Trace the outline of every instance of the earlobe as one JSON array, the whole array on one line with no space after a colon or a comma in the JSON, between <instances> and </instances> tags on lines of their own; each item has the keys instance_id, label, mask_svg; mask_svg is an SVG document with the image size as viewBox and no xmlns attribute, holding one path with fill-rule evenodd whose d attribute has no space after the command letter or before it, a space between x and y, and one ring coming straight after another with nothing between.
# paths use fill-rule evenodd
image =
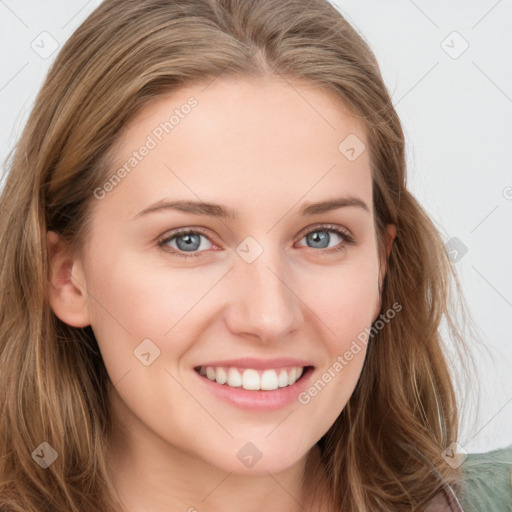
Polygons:
<instances>
[{"instance_id":1,"label":"earlobe","mask_svg":"<svg viewBox=\"0 0 512 512\"><path fill-rule=\"evenodd\" d=\"M90 325L86 291L84 287L85 281L80 261L73 255L69 248L60 238L56 232L47 231L47 244L49 260L48 297L52 310L61 321L73 327L85 327Z\"/></svg>"}]
</instances>

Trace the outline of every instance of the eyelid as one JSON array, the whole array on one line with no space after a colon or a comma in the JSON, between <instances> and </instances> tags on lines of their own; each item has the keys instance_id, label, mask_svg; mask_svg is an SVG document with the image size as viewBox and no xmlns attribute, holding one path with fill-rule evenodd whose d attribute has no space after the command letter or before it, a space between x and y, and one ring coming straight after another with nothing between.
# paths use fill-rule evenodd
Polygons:
<instances>
[{"instance_id":1,"label":"eyelid","mask_svg":"<svg viewBox=\"0 0 512 512\"><path fill-rule=\"evenodd\" d=\"M307 227L302 231L300 235L300 239L312 232L321 230L325 230L330 231L330 230L337 231L341 232L348 240L354 242L355 240L353 234L345 227L333 224L323 223L318 223Z\"/></svg>"},{"instance_id":2,"label":"eyelid","mask_svg":"<svg viewBox=\"0 0 512 512\"><path fill-rule=\"evenodd\" d=\"M195 234L201 234L211 242L213 246L219 246L212 240L212 236L204 228L191 226L190 227L178 228L164 234L157 239L157 245L162 246L166 243L179 236L183 236L190 233ZM178 252L177 251L173 249L174 252ZM200 252L205 252L203 251L197 251Z\"/></svg>"}]
</instances>

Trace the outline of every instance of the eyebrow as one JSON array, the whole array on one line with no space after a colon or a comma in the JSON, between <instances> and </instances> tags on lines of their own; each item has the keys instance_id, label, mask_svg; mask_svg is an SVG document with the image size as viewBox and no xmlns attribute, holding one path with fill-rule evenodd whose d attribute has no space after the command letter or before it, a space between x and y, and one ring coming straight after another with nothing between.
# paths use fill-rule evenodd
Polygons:
<instances>
[{"instance_id":1,"label":"eyebrow","mask_svg":"<svg viewBox=\"0 0 512 512\"><path fill-rule=\"evenodd\" d=\"M238 216L237 212L224 206L218 204L192 201L171 201L163 199L146 208L137 214L134 218L135 219L145 216L151 213L172 210L193 214L210 216L225 219L237 220ZM337 209L347 207L357 207L369 213L369 209L364 201L356 197L350 196L345 197L340 197L314 203L306 203L300 208L299 213L302 216L307 216L325 213Z\"/></svg>"}]
</instances>

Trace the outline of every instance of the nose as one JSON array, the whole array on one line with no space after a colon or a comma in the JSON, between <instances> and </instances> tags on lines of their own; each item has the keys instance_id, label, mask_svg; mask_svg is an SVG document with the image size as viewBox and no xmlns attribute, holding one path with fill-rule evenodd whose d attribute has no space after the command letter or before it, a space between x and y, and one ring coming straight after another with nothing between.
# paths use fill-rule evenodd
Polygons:
<instances>
[{"instance_id":1,"label":"nose","mask_svg":"<svg viewBox=\"0 0 512 512\"><path fill-rule=\"evenodd\" d=\"M226 315L226 320L229 330L239 336L251 337L263 343L270 344L286 339L289 334L298 328L303 320L301 308L302 303L294 290L293 278L290 269L283 260L283 256L266 249L253 263L248 263L241 258L237 258L234 269L230 276L230 291L231 298Z\"/></svg>"}]
</instances>

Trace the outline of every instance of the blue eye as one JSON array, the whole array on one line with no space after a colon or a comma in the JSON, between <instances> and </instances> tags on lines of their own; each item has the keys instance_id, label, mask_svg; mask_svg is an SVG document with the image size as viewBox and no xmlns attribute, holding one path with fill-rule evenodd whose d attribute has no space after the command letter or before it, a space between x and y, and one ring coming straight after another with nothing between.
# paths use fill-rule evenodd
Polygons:
<instances>
[{"instance_id":1,"label":"blue eye","mask_svg":"<svg viewBox=\"0 0 512 512\"><path fill-rule=\"evenodd\" d=\"M164 250L172 254L182 258L200 257L205 248L202 245L202 238L206 239L212 246L213 244L205 232L198 228L193 229L187 229L178 231L166 236L158 241L158 246ZM330 253L345 249L347 245L353 244L356 242L349 233L335 226L328 226L323 225L316 226L303 235L301 239L305 239L314 246L307 246L312 249L325 249L321 253ZM333 247L329 247L333 233L342 240ZM176 246L170 246L173 242Z\"/></svg>"},{"instance_id":2,"label":"blue eye","mask_svg":"<svg viewBox=\"0 0 512 512\"><path fill-rule=\"evenodd\" d=\"M305 239L309 242L318 245L309 246L310 248L327 249L325 252L329 253L338 251L344 249L348 245L355 243L355 241L352 236L348 233L335 226L315 226L314 228L309 230L301 239ZM333 233L342 240L341 246L339 242L333 247L329 247L329 243L331 242L332 235L329 233Z\"/></svg>"},{"instance_id":3,"label":"blue eye","mask_svg":"<svg viewBox=\"0 0 512 512\"><path fill-rule=\"evenodd\" d=\"M209 242L209 239L205 233L198 229L190 229L177 232L162 239L158 242L158 246L168 251L169 243L176 241L177 247L169 247L173 249L172 253L180 257L187 258L200 256L200 251L197 250L201 247L201 237L206 238Z\"/></svg>"}]
</instances>

